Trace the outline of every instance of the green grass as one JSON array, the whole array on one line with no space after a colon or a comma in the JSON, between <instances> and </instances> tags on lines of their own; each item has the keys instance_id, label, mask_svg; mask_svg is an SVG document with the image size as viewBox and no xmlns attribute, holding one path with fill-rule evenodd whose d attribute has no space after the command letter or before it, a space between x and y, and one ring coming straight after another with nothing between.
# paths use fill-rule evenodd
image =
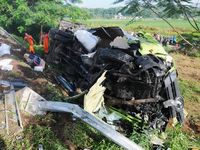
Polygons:
<instances>
[{"instance_id":1,"label":"green grass","mask_svg":"<svg viewBox=\"0 0 200 150\"><path fill-rule=\"evenodd\" d=\"M91 27L108 26L117 26L121 27L126 30L134 32L135 31L144 31L152 33L157 32L155 33L160 33L168 35L175 34L176 34L167 23L166 24L163 20L157 19L147 19L137 20L135 21L131 24L127 26L125 25L131 20L125 19L127 20L108 19L93 19L89 20L83 21L83 23ZM186 20L179 19L181 20L175 19L168 19L171 24L180 32L182 33L184 32L188 32L193 31L192 27L189 24Z\"/></svg>"},{"instance_id":2,"label":"green grass","mask_svg":"<svg viewBox=\"0 0 200 150\"><path fill-rule=\"evenodd\" d=\"M181 92L184 98L185 99L192 102L196 102L200 103L200 83L193 81L181 80L181 79L179 80Z\"/></svg>"},{"instance_id":3,"label":"green grass","mask_svg":"<svg viewBox=\"0 0 200 150\"><path fill-rule=\"evenodd\" d=\"M187 150L192 148L196 148L198 149L200 148L200 144L199 139L196 139L192 137L193 136L188 133L183 132L180 126L178 126L173 128L168 128L165 133L166 133L167 136L166 141L164 144L164 146L167 148L168 147L172 149L173 150Z\"/></svg>"},{"instance_id":4,"label":"green grass","mask_svg":"<svg viewBox=\"0 0 200 150\"><path fill-rule=\"evenodd\" d=\"M29 121L33 122L32 123L24 128L23 133L20 134L15 137L7 138L9 137L4 137L4 143L7 143L4 145L4 149L6 150L17 149L21 150L23 149L30 150L34 150L38 149L38 145L42 145L44 149L49 150L66 150L67 148L65 144L61 142L61 140L57 137L56 136L52 130L50 124L55 121L53 120L52 119L52 115L48 115L44 117L42 116L37 116ZM1 150L1 146L0 148Z\"/></svg>"},{"instance_id":5,"label":"green grass","mask_svg":"<svg viewBox=\"0 0 200 150\"><path fill-rule=\"evenodd\" d=\"M75 144L77 147L84 148L99 150L121 150L121 148L115 144L111 141L110 141L93 128L88 125L85 123L77 119L76 121L71 124L68 124L65 126L64 133L66 136L66 138L69 138L71 142Z\"/></svg>"}]
</instances>

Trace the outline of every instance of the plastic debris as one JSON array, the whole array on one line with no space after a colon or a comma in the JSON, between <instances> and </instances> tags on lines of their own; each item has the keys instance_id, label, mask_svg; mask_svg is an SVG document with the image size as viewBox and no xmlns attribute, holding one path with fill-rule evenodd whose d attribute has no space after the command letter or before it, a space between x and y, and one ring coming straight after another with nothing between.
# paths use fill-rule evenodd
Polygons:
<instances>
[{"instance_id":1,"label":"plastic debris","mask_svg":"<svg viewBox=\"0 0 200 150\"><path fill-rule=\"evenodd\" d=\"M76 37L79 41L80 42L82 43L84 47L89 51L87 52L92 52L92 51L97 44L99 40L100 39L96 36L95 36L89 32L85 30L79 30L75 32L75 35Z\"/></svg>"},{"instance_id":2,"label":"plastic debris","mask_svg":"<svg viewBox=\"0 0 200 150\"><path fill-rule=\"evenodd\" d=\"M122 37L118 36L120 37L116 37L113 42L110 43L111 46L117 48L123 49L127 49L131 47L128 45L128 41L127 41L126 37Z\"/></svg>"},{"instance_id":3,"label":"plastic debris","mask_svg":"<svg viewBox=\"0 0 200 150\"><path fill-rule=\"evenodd\" d=\"M4 43L0 43L0 57L4 55L10 55L10 51L11 47L8 45Z\"/></svg>"},{"instance_id":4,"label":"plastic debris","mask_svg":"<svg viewBox=\"0 0 200 150\"><path fill-rule=\"evenodd\" d=\"M88 94L85 95L84 100L84 110L85 110L90 113L93 113L98 111L104 104L104 98L103 96L106 89L105 87L101 85L104 80L107 78L105 78L106 70L99 78L95 84L91 87L88 93Z\"/></svg>"},{"instance_id":5,"label":"plastic debris","mask_svg":"<svg viewBox=\"0 0 200 150\"><path fill-rule=\"evenodd\" d=\"M45 61L43 59L36 55L32 54L24 54L24 58L25 58L27 62L34 70L35 71L43 72L43 71L45 67Z\"/></svg>"},{"instance_id":6,"label":"plastic debris","mask_svg":"<svg viewBox=\"0 0 200 150\"><path fill-rule=\"evenodd\" d=\"M13 65L9 64L14 60L10 59L4 59L0 60L0 69L6 71L11 71L13 69Z\"/></svg>"}]
</instances>

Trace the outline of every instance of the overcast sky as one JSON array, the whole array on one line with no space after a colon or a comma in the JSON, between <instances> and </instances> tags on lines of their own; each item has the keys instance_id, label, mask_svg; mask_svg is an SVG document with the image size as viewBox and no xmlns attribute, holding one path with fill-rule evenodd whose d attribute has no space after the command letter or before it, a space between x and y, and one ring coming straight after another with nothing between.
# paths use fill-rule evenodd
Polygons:
<instances>
[{"instance_id":1,"label":"overcast sky","mask_svg":"<svg viewBox=\"0 0 200 150\"><path fill-rule=\"evenodd\" d=\"M113 2L116 0L82 0L83 2L82 4L78 4L78 6L88 8L107 8L121 6L124 4L113 5ZM200 2L200 0L194 0L192 1L196 3L199 2Z\"/></svg>"}]
</instances>

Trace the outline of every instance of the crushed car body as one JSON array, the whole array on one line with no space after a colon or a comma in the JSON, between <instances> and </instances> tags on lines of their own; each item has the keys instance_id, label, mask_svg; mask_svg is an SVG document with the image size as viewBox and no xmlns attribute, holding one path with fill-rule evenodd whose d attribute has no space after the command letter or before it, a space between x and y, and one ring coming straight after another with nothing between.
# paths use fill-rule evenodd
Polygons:
<instances>
[{"instance_id":1,"label":"crushed car body","mask_svg":"<svg viewBox=\"0 0 200 150\"><path fill-rule=\"evenodd\" d=\"M132 35L118 27L101 27L85 30L78 30L74 31L66 30L51 29L49 33L50 42L49 53L46 57L47 62L56 64L60 68L62 76L68 81L67 84L72 84L83 91L88 90L92 87L101 75L106 71L105 77L107 78L101 83L106 89L103 96L104 96L105 106L124 111L129 115L135 117L140 118L142 122L148 124L149 128L165 130L166 126L170 119L177 120L181 125L184 121L184 102L180 92L177 80L177 73L172 58L158 42L151 36L145 33L139 33Z\"/></svg>"}]
</instances>

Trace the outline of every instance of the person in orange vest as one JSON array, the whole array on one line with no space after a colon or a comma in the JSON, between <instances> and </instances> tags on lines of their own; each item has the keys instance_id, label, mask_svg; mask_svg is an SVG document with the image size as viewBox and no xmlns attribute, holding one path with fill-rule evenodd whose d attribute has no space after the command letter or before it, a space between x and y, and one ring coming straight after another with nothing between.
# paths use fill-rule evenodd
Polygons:
<instances>
[{"instance_id":1,"label":"person in orange vest","mask_svg":"<svg viewBox=\"0 0 200 150\"><path fill-rule=\"evenodd\" d=\"M34 40L32 36L26 33L25 34L24 40L28 42L29 44L29 52L33 54L35 53L34 46Z\"/></svg>"},{"instance_id":2,"label":"person in orange vest","mask_svg":"<svg viewBox=\"0 0 200 150\"><path fill-rule=\"evenodd\" d=\"M48 34L44 34L43 37L43 43L44 53L48 54L46 53L48 53L49 45L49 38Z\"/></svg>"}]
</instances>

